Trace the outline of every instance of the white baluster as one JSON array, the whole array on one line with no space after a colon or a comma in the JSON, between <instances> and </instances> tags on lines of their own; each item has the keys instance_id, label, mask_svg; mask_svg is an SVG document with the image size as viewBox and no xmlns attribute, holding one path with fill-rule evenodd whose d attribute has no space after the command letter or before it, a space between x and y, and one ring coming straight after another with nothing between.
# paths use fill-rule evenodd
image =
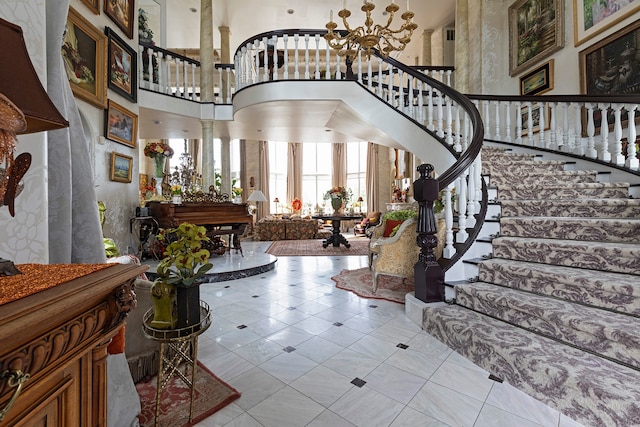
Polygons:
<instances>
[{"instance_id":1,"label":"white baluster","mask_svg":"<svg viewBox=\"0 0 640 427\"><path fill-rule=\"evenodd\" d=\"M601 112L601 124L600 128L601 136L601 140L600 144L601 148L600 152L599 159L607 162L611 162L612 157L609 148L609 144L608 137L609 133L608 112L609 104L602 104L597 104Z\"/></svg>"},{"instance_id":2,"label":"white baluster","mask_svg":"<svg viewBox=\"0 0 640 427\"><path fill-rule=\"evenodd\" d=\"M558 133L556 115L556 109L557 103L551 101L549 104L550 117L547 118L550 124L550 135L549 148L556 150L560 150L562 143L561 138L559 142L557 137Z\"/></svg>"},{"instance_id":3,"label":"white baluster","mask_svg":"<svg viewBox=\"0 0 640 427\"><path fill-rule=\"evenodd\" d=\"M315 79L318 80L320 79L320 59L319 42L320 36L319 34L315 34L315 48L316 46L315 53ZM327 64L327 69L329 66L329 64Z\"/></svg>"},{"instance_id":4,"label":"white baluster","mask_svg":"<svg viewBox=\"0 0 640 427\"><path fill-rule=\"evenodd\" d=\"M454 120L455 124L454 139L455 141L454 146L454 150L459 153L462 152L461 137L461 125L460 116L461 106L456 103L455 110L455 115Z\"/></svg>"},{"instance_id":5,"label":"white baluster","mask_svg":"<svg viewBox=\"0 0 640 427\"><path fill-rule=\"evenodd\" d=\"M584 144L582 138L582 121L581 106L578 104L572 104L575 108L575 126L574 130L575 134L575 149L574 153L578 155L584 155L585 151Z\"/></svg>"},{"instance_id":6,"label":"white baluster","mask_svg":"<svg viewBox=\"0 0 640 427\"><path fill-rule=\"evenodd\" d=\"M309 42L310 36L309 34L305 34L304 38L305 42L305 71L304 78L306 79L310 79L309 60Z\"/></svg>"},{"instance_id":7,"label":"white baluster","mask_svg":"<svg viewBox=\"0 0 640 427\"><path fill-rule=\"evenodd\" d=\"M468 182L467 195L467 206L466 227L471 228L475 226L476 222L475 216L477 203L476 202L476 188L480 183L476 181L476 175L475 171L477 166L477 160L472 163L472 164L469 170Z\"/></svg>"},{"instance_id":8,"label":"white baluster","mask_svg":"<svg viewBox=\"0 0 640 427\"><path fill-rule=\"evenodd\" d=\"M586 156L592 158L597 158L597 151L595 148L595 140L594 135L595 131L594 116L593 118L595 104L590 103L586 103L587 113L587 149Z\"/></svg>"},{"instance_id":9,"label":"white baluster","mask_svg":"<svg viewBox=\"0 0 640 427\"><path fill-rule=\"evenodd\" d=\"M495 131L494 138L497 142L501 140L500 117L500 103L499 101L495 101Z\"/></svg>"},{"instance_id":10,"label":"white baluster","mask_svg":"<svg viewBox=\"0 0 640 427\"><path fill-rule=\"evenodd\" d=\"M157 79L157 83L154 88L160 93L166 93L166 83L164 75L164 67L165 69L164 63L166 62L164 58L164 54L161 52L157 52L157 62L158 66L157 75L158 73Z\"/></svg>"},{"instance_id":11,"label":"white baluster","mask_svg":"<svg viewBox=\"0 0 640 427\"><path fill-rule=\"evenodd\" d=\"M447 70L446 73L446 84L451 87L451 82L452 70Z\"/></svg>"},{"instance_id":12,"label":"white baluster","mask_svg":"<svg viewBox=\"0 0 640 427\"><path fill-rule=\"evenodd\" d=\"M298 81L300 77L299 72L299 34L294 34L294 63L295 61L294 68L294 79Z\"/></svg>"},{"instance_id":13,"label":"white baluster","mask_svg":"<svg viewBox=\"0 0 640 427\"><path fill-rule=\"evenodd\" d=\"M522 125L523 127L522 118L522 105L520 101L516 102L516 136L515 143L518 144L522 145L523 144L522 137Z\"/></svg>"},{"instance_id":14,"label":"white baluster","mask_svg":"<svg viewBox=\"0 0 640 427\"><path fill-rule=\"evenodd\" d=\"M427 128L431 131L435 131L434 119L433 96L434 88L429 84L427 84L426 89L428 93L427 114Z\"/></svg>"},{"instance_id":15,"label":"white baluster","mask_svg":"<svg viewBox=\"0 0 640 427\"><path fill-rule=\"evenodd\" d=\"M462 141L462 151L468 150L470 135L469 131L470 127L470 116L465 111L464 116L463 134Z\"/></svg>"},{"instance_id":16,"label":"white baluster","mask_svg":"<svg viewBox=\"0 0 640 427\"><path fill-rule=\"evenodd\" d=\"M168 54L167 53L165 64L166 64L167 78L166 88L165 93L170 94L168 95L173 95L172 81L171 72L172 56Z\"/></svg>"},{"instance_id":17,"label":"white baluster","mask_svg":"<svg viewBox=\"0 0 640 427\"><path fill-rule=\"evenodd\" d=\"M629 168L633 170L640 170L640 161L637 157L636 145L635 144L637 134L635 126L628 126L629 135L628 136L627 158L625 164ZM628 105L624 108L626 108L628 112L628 123L635 124L635 116L637 105Z\"/></svg>"},{"instance_id":18,"label":"white baluster","mask_svg":"<svg viewBox=\"0 0 640 427\"><path fill-rule=\"evenodd\" d=\"M277 36L273 35L271 39L271 46L273 47L272 52L272 61L271 63L273 64L271 68L272 80L278 80L279 69L278 64L279 64L278 57L277 40Z\"/></svg>"},{"instance_id":19,"label":"white baluster","mask_svg":"<svg viewBox=\"0 0 640 427\"><path fill-rule=\"evenodd\" d=\"M568 110L569 104L565 102L560 104L563 110L563 132L562 130L563 151L573 152L574 146L569 134L570 131L568 118L569 114Z\"/></svg>"},{"instance_id":20,"label":"white baluster","mask_svg":"<svg viewBox=\"0 0 640 427\"><path fill-rule=\"evenodd\" d=\"M467 224L467 198L468 188L467 179L469 175L469 168L458 178L457 200L459 224L459 229L456 235L456 243L464 243L468 239Z\"/></svg>"},{"instance_id":21,"label":"white baluster","mask_svg":"<svg viewBox=\"0 0 640 427\"><path fill-rule=\"evenodd\" d=\"M510 142L512 141L511 132L511 107L512 103L508 100L505 104L505 140L506 142Z\"/></svg>"},{"instance_id":22,"label":"white baluster","mask_svg":"<svg viewBox=\"0 0 640 427\"><path fill-rule=\"evenodd\" d=\"M538 139L539 143L538 147L545 148L545 138L546 116L546 111L544 103L538 103L539 113L539 130Z\"/></svg>"},{"instance_id":23,"label":"white baluster","mask_svg":"<svg viewBox=\"0 0 640 427\"><path fill-rule=\"evenodd\" d=\"M444 129L443 125L444 117L444 110L443 112L444 104L443 97L442 93L438 90L436 90L437 100L437 105L436 103L437 108L436 112L437 114L437 118L436 133L440 138L444 138Z\"/></svg>"},{"instance_id":24,"label":"white baluster","mask_svg":"<svg viewBox=\"0 0 640 427\"><path fill-rule=\"evenodd\" d=\"M614 137L615 135L614 151L612 161L614 163L621 166L625 164L625 157L623 152L622 154L622 141L621 143L622 135L621 110L624 105L616 103L611 106L614 110Z\"/></svg>"},{"instance_id":25,"label":"white baluster","mask_svg":"<svg viewBox=\"0 0 640 427\"><path fill-rule=\"evenodd\" d=\"M445 130L446 137L446 141L447 145L452 146L454 141L452 135L452 102L450 97L446 97L446 132Z\"/></svg>"},{"instance_id":26,"label":"white baluster","mask_svg":"<svg viewBox=\"0 0 640 427\"><path fill-rule=\"evenodd\" d=\"M417 91L418 109L418 113L417 111L418 116L417 121L422 124L425 125L424 121L425 117L424 110L423 84L422 80L417 80Z\"/></svg>"},{"instance_id":27,"label":"white baluster","mask_svg":"<svg viewBox=\"0 0 640 427\"><path fill-rule=\"evenodd\" d=\"M288 53L288 34L283 34L284 54L284 58L283 79L286 79L285 80L289 78Z\"/></svg>"},{"instance_id":28,"label":"white baluster","mask_svg":"<svg viewBox=\"0 0 640 427\"><path fill-rule=\"evenodd\" d=\"M527 144L533 146L535 146L535 141L533 135L533 124L532 103L530 102L525 103L527 110L527 140L528 138Z\"/></svg>"},{"instance_id":29,"label":"white baluster","mask_svg":"<svg viewBox=\"0 0 640 427\"><path fill-rule=\"evenodd\" d=\"M453 245L453 207L451 202L451 198L452 190L455 187L453 182L446 187L444 191L443 202L444 208L446 229L444 246L443 251L443 258L450 258L456 253L455 248Z\"/></svg>"},{"instance_id":30,"label":"white baluster","mask_svg":"<svg viewBox=\"0 0 640 427\"><path fill-rule=\"evenodd\" d=\"M485 139L491 139L490 115L489 105L489 101L485 100L482 101L483 105L483 119L485 126L484 125L485 135Z\"/></svg>"},{"instance_id":31,"label":"white baluster","mask_svg":"<svg viewBox=\"0 0 640 427\"><path fill-rule=\"evenodd\" d=\"M370 60L368 61L367 72L367 87L370 92L373 92L372 89L373 74L372 65L372 61ZM361 75L359 78L361 82Z\"/></svg>"}]
</instances>

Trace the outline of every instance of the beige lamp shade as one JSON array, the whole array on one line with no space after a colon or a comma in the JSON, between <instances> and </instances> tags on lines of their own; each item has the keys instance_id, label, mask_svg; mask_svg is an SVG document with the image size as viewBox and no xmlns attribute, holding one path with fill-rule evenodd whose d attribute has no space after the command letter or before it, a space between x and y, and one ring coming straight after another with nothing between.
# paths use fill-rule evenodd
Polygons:
<instances>
[{"instance_id":1,"label":"beige lamp shade","mask_svg":"<svg viewBox=\"0 0 640 427\"><path fill-rule=\"evenodd\" d=\"M250 202L266 202L267 200L266 196L259 190L254 190L248 198L247 201Z\"/></svg>"}]
</instances>

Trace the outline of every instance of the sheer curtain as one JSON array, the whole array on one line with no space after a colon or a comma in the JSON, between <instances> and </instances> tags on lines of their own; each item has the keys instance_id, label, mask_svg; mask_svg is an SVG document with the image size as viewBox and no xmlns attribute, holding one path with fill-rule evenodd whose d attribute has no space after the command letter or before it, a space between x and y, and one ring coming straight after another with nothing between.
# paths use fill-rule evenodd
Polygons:
<instances>
[{"instance_id":1,"label":"sheer curtain","mask_svg":"<svg viewBox=\"0 0 640 427\"><path fill-rule=\"evenodd\" d=\"M287 169L288 173L287 186L287 199L285 203L289 204L294 198L302 199L302 152L303 148L301 143L293 143L289 142L288 146Z\"/></svg>"},{"instance_id":2,"label":"sheer curtain","mask_svg":"<svg viewBox=\"0 0 640 427\"><path fill-rule=\"evenodd\" d=\"M367 200L367 204L369 211L380 211L382 210L379 204L379 177L378 170L379 150L379 146L371 142L368 143L366 179L367 187L366 194Z\"/></svg>"},{"instance_id":3,"label":"sheer curtain","mask_svg":"<svg viewBox=\"0 0 640 427\"><path fill-rule=\"evenodd\" d=\"M270 214L270 205L268 200L271 200L269 190L269 179L270 175L269 164L269 149L267 141L259 141L259 185L261 186L255 189L261 190L267 199L267 202L258 203L258 211L257 218L258 220Z\"/></svg>"},{"instance_id":4,"label":"sheer curtain","mask_svg":"<svg viewBox=\"0 0 640 427\"><path fill-rule=\"evenodd\" d=\"M61 44L66 23L69 1L46 2L47 76L48 94L58 109L69 122L69 128L48 132L48 199L49 237L49 263L105 263L106 258L95 190L88 145L79 114L63 64L61 52Z\"/></svg>"},{"instance_id":5,"label":"sheer curtain","mask_svg":"<svg viewBox=\"0 0 640 427\"><path fill-rule=\"evenodd\" d=\"M332 143L332 180L333 186L345 186L347 179L346 156L346 143Z\"/></svg>"}]
</instances>

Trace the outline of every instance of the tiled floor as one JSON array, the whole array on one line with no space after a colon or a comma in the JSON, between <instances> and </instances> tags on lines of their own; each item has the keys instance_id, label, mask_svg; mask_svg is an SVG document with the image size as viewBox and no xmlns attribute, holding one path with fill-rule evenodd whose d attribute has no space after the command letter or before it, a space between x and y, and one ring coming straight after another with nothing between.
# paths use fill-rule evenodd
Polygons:
<instances>
[{"instance_id":1,"label":"tiled floor","mask_svg":"<svg viewBox=\"0 0 640 427\"><path fill-rule=\"evenodd\" d=\"M403 305L379 300L367 300L335 287L331 277L344 269L355 269L367 266L367 258L358 256L338 257L279 257L274 270L248 278L201 285L201 297L212 307L213 325L199 339L199 360L217 375L242 393L242 397L202 422L198 426L268 427L421 426L551 426L574 427L578 424L508 385L489 380L487 373L427 334L405 317ZM245 256L230 254L212 260L216 269L247 267L264 262L269 242L245 241L243 245Z\"/></svg>"}]
</instances>

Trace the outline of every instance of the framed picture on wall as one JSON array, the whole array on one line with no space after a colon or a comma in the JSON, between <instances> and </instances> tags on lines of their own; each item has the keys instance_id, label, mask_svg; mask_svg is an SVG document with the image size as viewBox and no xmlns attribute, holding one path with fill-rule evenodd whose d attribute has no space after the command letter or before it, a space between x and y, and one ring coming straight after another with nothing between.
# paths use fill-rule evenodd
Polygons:
<instances>
[{"instance_id":1,"label":"framed picture on wall","mask_svg":"<svg viewBox=\"0 0 640 427\"><path fill-rule=\"evenodd\" d=\"M132 180L132 171L133 161L132 157L116 152L111 152L110 171L110 180L117 182L130 183Z\"/></svg>"},{"instance_id":2,"label":"framed picture on wall","mask_svg":"<svg viewBox=\"0 0 640 427\"><path fill-rule=\"evenodd\" d=\"M563 6L564 0L518 0L508 8L509 22L509 37L510 75L513 76L520 73L563 47L564 32L563 17L564 19Z\"/></svg>"},{"instance_id":3,"label":"framed picture on wall","mask_svg":"<svg viewBox=\"0 0 640 427\"><path fill-rule=\"evenodd\" d=\"M104 12L124 33L129 39L133 39L134 13L134 0L104 0Z\"/></svg>"},{"instance_id":4,"label":"framed picture on wall","mask_svg":"<svg viewBox=\"0 0 640 427\"><path fill-rule=\"evenodd\" d=\"M82 0L82 3L86 5L94 14L99 15L100 13L100 0Z\"/></svg>"},{"instance_id":5,"label":"framed picture on wall","mask_svg":"<svg viewBox=\"0 0 640 427\"><path fill-rule=\"evenodd\" d=\"M553 89L553 69L554 61L552 58L551 60L530 72L520 77L520 95L533 95L545 93Z\"/></svg>"},{"instance_id":6,"label":"framed picture on wall","mask_svg":"<svg viewBox=\"0 0 640 427\"><path fill-rule=\"evenodd\" d=\"M588 95L640 95L640 72L637 57L640 47L640 19L597 43L581 51L579 55L581 93ZM596 132L599 132L600 124L602 119L600 110L595 110L594 117ZM622 111L623 128L626 124L628 115L626 111ZM608 123L612 126L613 122L613 113L609 111ZM583 122L586 128L586 111Z\"/></svg>"},{"instance_id":7,"label":"framed picture on wall","mask_svg":"<svg viewBox=\"0 0 640 427\"><path fill-rule=\"evenodd\" d=\"M105 60L106 56L106 36L97 29L74 9L70 7L63 40L62 53L65 69L73 92L75 96L101 108L106 107L106 95L107 89Z\"/></svg>"},{"instance_id":8,"label":"framed picture on wall","mask_svg":"<svg viewBox=\"0 0 640 427\"><path fill-rule=\"evenodd\" d=\"M619 22L640 11L640 0L611 0L607 1L599 0L573 0L574 11L573 15L574 19L574 44L577 46L591 39Z\"/></svg>"},{"instance_id":9,"label":"framed picture on wall","mask_svg":"<svg viewBox=\"0 0 640 427\"><path fill-rule=\"evenodd\" d=\"M138 120L138 116L122 106L109 99L105 117L105 137L133 148L136 148L137 144Z\"/></svg>"},{"instance_id":10,"label":"framed picture on wall","mask_svg":"<svg viewBox=\"0 0 640 427\"><path fill-rule=\"evenodd\" d=\"M105 30L108 40L108 63L107 67L108 73L108 88L116 92L135 103L137 99L137 56L134 50L110 28L106 26Z\"/></svg>"}]
</instances>

